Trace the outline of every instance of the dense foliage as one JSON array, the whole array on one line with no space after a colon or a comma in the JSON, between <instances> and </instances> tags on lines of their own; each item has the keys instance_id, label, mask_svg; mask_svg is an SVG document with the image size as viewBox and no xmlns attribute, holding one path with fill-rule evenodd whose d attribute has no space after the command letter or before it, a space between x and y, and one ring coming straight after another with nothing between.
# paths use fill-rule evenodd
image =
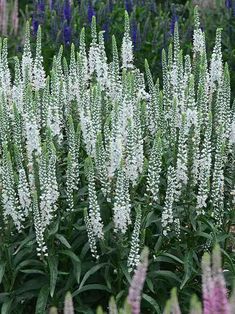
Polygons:
<instances>
[{"instance_id":1,"label":"dense foliage","mask_svg":"<svg viewBox=\"0 0 235 314\"><path fill-rule=\"evenodd\" d=\"M156 56L161 61L162 73L156 81L152 74L152 52L146 53L142 51L134 63L135 47L131 30L133 14L140 7L136 5L125 13L124 34L119 42L111 34L105 50L105 35L97 26L95 14L91 15L91 31L86 31L80 23L75 31L79 33L79 47L67 41L64 49L56 44L47 54L48 43L53 38L42 37L44 28L37 25L35 32L36 39L31 37L30 23L27 22L22 56L15 56L13 71L12 57L8 58L7 38L0 40L0 151L1 157L0 224L0 301L3 313L45 313L52 305L62 310L64 297L68 290L72 293L75 311L79 313L93 313L99 304L106 310L111 295L115 297L115 303L121 308L126 298L131 278L140 260L140 252L145 245L149 248L149 265L142 297L142 313L162 313L172 288L177 287L182 313L188 312L190 297L193 293L201 294L200 260L205 250L210 250L216 243L220 244L229 288L235 274L232 231L234 222L235 188L234 156L235 152L235 108L231 99L229 66L222 59L222 29L217 29L214 43L207 46L206 34L200 24L197 7L194 13L194 24L191 44L181 46L177 18L173 21L170 45ZM70 17L70 3L63 7L63 23L75 23L76 15ZM138 66L141 59L145 73ZM119 19L114 15L112 19L118 23ZM123 9L118 14L123 18Z\"/></svg>"},{"instance_id":2,"label":"dense foliage","mask_svg":"<svg viewBox=\"0 0 235 314\"><path fill-rule=\"evenodd\" d=\"M205 253L202 258L202 300L203 306L196 296L192 296L190 304L190 311L187 313L194 314L217 314L222 313L231 314L235 312L235 296L234 291L229 298L221 266L221 255L219 246L216 246L213 250L212 254ZM141 294L146 274L148 262L148 252L145 248L142 253L140 262L132 279L129 289L127 301L122 309L118 310L114 298L111 298L109 304L109 314L140 314ZM175 288L171 292L171 298L168 300L164 310L164 314L181 314L181 311L177 296L177 292ZM65 297L64 314L74 314L74 308L71 293L68 292ZM50 314L58 314L56 307L52 307L50 310ZM97 314L103 314L104 312L100 306L97 310Z\"/></svg>"}]
</instances>

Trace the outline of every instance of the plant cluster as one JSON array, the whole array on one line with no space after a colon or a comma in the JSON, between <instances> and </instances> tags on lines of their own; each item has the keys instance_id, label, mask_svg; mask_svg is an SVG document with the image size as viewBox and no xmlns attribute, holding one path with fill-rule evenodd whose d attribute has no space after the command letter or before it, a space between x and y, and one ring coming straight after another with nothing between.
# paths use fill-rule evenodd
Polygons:
<instances>
[{"instance_id":1,"label":"plant cluster","mask_svg":"<svg viewBox=\"0 0 235 314\"><path fill-rule=\"evenodd\" d=\"M15 57L14 76L10 71L8 60L7 38L0 41L0 146L1 158L0 263L1 301L3 313L44 312L51 305L62 307L61 299L69 289L72 293L77 311L90 314L99 304L105 307L111 294L115 295L118 304L122 303L131 274L139 266L141 248L145 245L149 247L150 264L143 299L143 311L159 314L163 310L167 293L174 286L180 287L183 309L188 308L187 294L198 291L200 260L204 250L219 242L224 249L225 262L230 273L235 273L232 257L227 252L232 235L230 230L233 223L235 188L234 156L235 152L235 109L231 102L229 66L222 60L221 29L217 29L215 43L211 57L207 54L205 35L201 27L196 7L192 49L192 55L185 54L181 48L177 22L174 26L174 40L167 50L162 52L162 80L154 81L147 60L145 60L146 76L135 65L130 29L129 14L125 12L125 29L119 53L116 38L112 35L112 61L108 62L103 31L97 32L96 17L92 16L90 45L86 43L85 29L81 30L79 50L72 43L69 61L64 55L62 46L54 58L49 75L44 67L41 43L41 27L37 31L36 52L32 53L30 42L30 23L26 24L25 42L22 58Z\"/></svg>"},{"instance_id":2,"label":"plant cluster","mask_svg":"<svg viewBox=\"0 0 235 314\"><path fill-rule=\"evenodd\" d=\"M220 313L231 314L235 312L234 295L234 291L232 294L229 301L228 293L221 266L221 253L218 244L214 249L212 255L205 253L202 258L202 287L203 309L201 304L198 300L197 296L194 295L191 299L190 306L190 314L222 314ZM141 295L144 282L146 278L146 274L148 263L148 250L145 248L141 256L141 260L132 279L129 289L128 297L124 307L119 311L114 298L111 298L109 305L109 314L139 314L140 312ZM172 289L171 296L166 305L164 310L164 314L181 314L181 310L178 301L176 289ZM73 302L71 294L68 292L65 297L64 314L74 314ZM50 309L50 314L57 314L57 309L54 307ZM100 314L104 313L100 306L95 313Z\"/></svg>"}]
</instances>

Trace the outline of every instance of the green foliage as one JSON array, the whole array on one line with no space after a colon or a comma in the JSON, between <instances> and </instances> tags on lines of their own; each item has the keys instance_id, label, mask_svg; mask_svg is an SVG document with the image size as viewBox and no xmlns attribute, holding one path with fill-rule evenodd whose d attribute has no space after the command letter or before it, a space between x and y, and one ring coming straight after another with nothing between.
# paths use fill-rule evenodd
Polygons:
<instances>
[{"instance_id":1,"label":"green foliage","mask_svg":"<svg viewBox=\"0 0 235 314\"><path fill-rule=\"evenodd\" d=\"M208 83L210 52L207 57L204 51L198 51L192 58L192 64L189 56L183 57L192 45L184 42L188 25L193 20L191 7L188 3L184 9L177 5L177 12L188 18L186 22L179 21L179 35L176 24L173 42L162 54L163 80L154 81L160 70L160 51L163 46L163 29L169 21L169 12L160 7L156 17L150 15L146 18L145 8L136 7L130 17L130 23L135 15L141 20L139 27L146 30L146 40L141 50L135 53L137 65L143 68L145 59L147 90L143 74L135 66L121 70L118 49L121 45L119 34L125 30L120 26L124 10L117 7L112 13L115 22L112 28L116 34L107 50L108 59L113 55L113 62L107 63L101 32L97 44L97 31L101 27L92 20L92 33L81 30L80 50L76 53L77 42L71 48L57 51L57 44L49 45L47 35L48 24L38 32L37 57L40 57L40 31L43 38L42 52L44 56L46 73L51 75L45 80L44 71L40 71L40 85L35 86L35 62L40 67L31 54L29 36L24 49L24 65L16 58L14 81L8 80L6 40L1 41L0 125L1 167L0 246L0 302L3 313L45 313L54 305L60 313L64 306L63 302L66 292L71 290L75 311L82 313L94 313L99 303L106 311L111 294L116 297L110 301L114 312L116 303L122 314L130 313L130 307L125 300L131 277L128 258L133 252L135 261L131 266L138 263L138 250L148 245L150 253L149 268L144 289L142 304L143 313L161 313L172 288L177 286L182 312L189 308L189 294L200 294L200 260L204 251L218 242L222 249L222 263L227 270L228 284L235 274L233 246L234 238L231 228L234 224L234 146L228 139L234 112L230 105L229 78L228 66L221 66L220 80L215 79L208 93ZM117 182L120 186L118 215L123 207L131 209L123 232L116 232L113 216ZM20 174L26 179L24 195L29 195L31 210L18 210ZM173 216L167 236L163 233L162 212L172 206ZM230 43L227 34L222 35L223 49L230 60ZM212 52L211 36L216 26L204 17L210 28L205 28L209 35L208 48ZM15 231L14 220L18 214L24 227L20 233ZM200 185L194 166L199 153L201 169ZM86 56L86 43L90 41L92 36L93 59ZM114 155L110 166L110 154L118 148L121 140L120 158L117 163ZM176 293L173 289L168 309L177 304ZM174 198L174 186L180 191L178 198L166 202L166 190L169 199ZM41 214L45 201L50 209L48 215ZM193 298L191 307L200 312L199 303ZM95 65L94 72L90 73L87 64L93 61ZM129 31L129 16L125 13L125 29ZM153 36L159 36L159 45L152 46ZM220 57L219 32L215 52ZM196 110L197 120L192 123L190 113ZM198 199L198 195L206 198L203 209ZM66 296L67 307L71 307L71 295ZM6 206L13 204L6 218ZM75 16L79 33L81 25ZM186 168L188 181L182 175ZM191 110L184 113L184 106ZM124 218L117 215L117 222ZM29 23L26 28L29 35ZM58 311L52 308L51 313Z\"/></svg>"}]
</instances>

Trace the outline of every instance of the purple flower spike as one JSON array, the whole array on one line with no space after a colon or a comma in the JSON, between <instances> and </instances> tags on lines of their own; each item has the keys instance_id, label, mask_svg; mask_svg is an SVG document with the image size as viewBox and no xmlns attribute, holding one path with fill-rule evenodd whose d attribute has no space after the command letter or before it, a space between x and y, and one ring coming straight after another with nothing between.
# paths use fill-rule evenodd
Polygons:
<instances>
[{"instance_id":1,"label":"purple flower spike","mask_svg":"<svg viewBox=\"0 0 235 314\"><path fill-rule=\"evenodd\" d=\"M66 19L68 23L70 23L71 17L71 8L69 0L65 0L64 3L63 14L64 12L64 19Z\"/></svg>"},{"instance_id":2,"label":"purple flower spike","mask_svg":"<svg viewBox=\"0 0 235 314\"><path fill-rule=\"evenodd\" d=\"M63 31L64 39L65 44L68 45L71 43L71 27L67 24L65 24L64 27Z\"/></svg>"},{"instance_id":3,"label":"purple flower spike","mask_svg":"<svg viewBox=\"0 0 235 314\"><path fill-rule=\"evenodd\" d=\"M55 0L50 0L49 4L50 8L50 10L54 10Z\"/></svg>"},{"instance_id":4,"label":"purple flower spike","mask_svg":"<svg viewBox=\"0 0 235 314\"><path fill-rule=\"evenodd\" d=\"M109 8L109 9L110 14L113 10L113 0L109 0L109 6L108 4Z\"/></svg>"},{"instance_id":5,"label":"purple flower spike","mask_svg":"<svg viewBox=\"0 0 235 314\"><path fill-rule=\"evenodd\" d=\"M37 5L37 9L38 13L44 13L45 11L45 4L44 0L39 0Z\"/></svg>"},{"instance_id":6,"label":"purple flower spike","mask_svg":"<svg viewBox=\"0 0 235 314\"><path fill-rule=\"evenodd\" d=\"M170 27L170 32L172 36L174 34L175 26L175 25L178 21L179 17L177 16L175 8L174 8L172 17Z\"/></svg>"},{"instance_id":7,"label":"purple flower spike","mask_svg":"<svg viewBox=\"0 0 235 314\"><path fill-rule=\"evenodd\" d=\"M131 24L131 36L135 52L136 51L138 51L140 49L141 41L140 33L138 25L136 19L132 19Z\"/></svg>"},{"instance_id":8,"label":"purple flower spike","mask_svg":"<svg viewBox=\"0 0 235 314\"><path fill-rule=\"evenodd\" d=\"M214 291L213 295L215 307L214 313L223 314L231 314L229 301L228 301L226 285L225 280L223 276L221 262L221 257L220 248L218 245L214 248L213 253L213 261L212 259L213 265L213 271L214 287Z\"/></svg>"},{"instance_id":9,"label":"purple flower spike","mask_svg":"<svg viewBox=\"0 0 235 314\"><path fill-rule=\"evenodd\" d=\"M102 29L104 32L104 40L107 41L109 36L109 21L107 21L103 24Z\"/></svg>"},{"instance_id":10,"label":"purple flower spike","mask_svg":"<svg viewBox=\"0 0 235 314\"><path fill-rule=\"evenodd\" d=\"M129 289L128 300L129 305L130 303L131 309L131 313L134 314L140 314L140 309L141 295L145 280L148 264L148 250L149 249L145 248L142 253L141 256L141 261L138 266L132 279L131 285Z\"/></svg>"},{"instance_id":11,"label":"purple flower spike","mask_svg":"<svg viewBox=\"0 0 235 314\"><path fill-rule=\"evenodd\" d=\"M33 27L33 34L36 35L38 30L39 24L38 20L34 18L33 19L33 23L32 21Z\"/></svg>"},{"instance_id":12,"label":"purple flower spike","mask_svg":"<svg viewBox=\"0 0 235 314\"><path fill-rule=\"evenodd\" d=\"M211 267L211 259L209 254L205 253L202 260L202 266L203 274L202 278L203 296L203 305L204 309L203 314L231 314L231 307L227 295L227 291L225 282L222 271L221 264L221 255L219 246L216 246L213 251L212 260L212 270Z\"/></svg>"},{"instance_id":13,"label":"purple flower spike","mask_svg":"<svg viewBox=\"0 0 235 314\"><path fill-rule=\"evenodd\" d=\"M87 16L88 14L88 21L90 25L92 21L92 17L95 16L95 12L91 2L90 0L88 6L88 11Z\"/></svg>"},{"instance_id":14,"label":"purple flower spike","mask_svg":"<svg viewBox=\"0 0 235 314\"><path fill-rule=\"evenodd\" d=\"M129 14L130 14L133 8L133 5L131 0L125 0L125 9L128 13Z\"/></svg>"},{"instance_id":15,"label":"purple flower spike","mask_svg":"<svg viewBox=\"0 0 235 314\"><path fill-rule=\"evenodd\" d=\"M232 0L225 0L225 6L229 9L233 8L232 7Z\"/></svg>"}]
</instances>

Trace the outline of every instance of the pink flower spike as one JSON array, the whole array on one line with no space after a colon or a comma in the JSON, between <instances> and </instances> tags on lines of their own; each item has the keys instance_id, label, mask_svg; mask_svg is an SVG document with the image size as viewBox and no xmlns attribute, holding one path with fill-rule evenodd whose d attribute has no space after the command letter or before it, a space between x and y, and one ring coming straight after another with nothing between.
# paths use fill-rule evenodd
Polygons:
<instances>
[{"instance_id":1,"label":"pink flower spike","mask_svg":"<svg viewBox=\"0 0 235 314\"><path fill-rule=\"evenodd\" d=\"M209 254L205 253L203 256L202 261L202 278L203 306L204 309L203 313L206 314L215 314L214 309L214 282L211 273L211 259Z\"/></svg>"},{"instance_id":2,"label":"pink flower spike","mask_svg":"<svg viewBox=\"0 0 235 314\"><path fill-rule=\"evenodd\" d=\"M13 31L14 35L16 35L18 31L19 22L18 9L18 0L15 0L13 9L12 14L12 19Z\"/></svg>"},{"instance_id":3,"label":"pink flower spike","mask_svg":"<svg viewBox=\"0 0 235 314\"><path fill-rule=\"evenodd\" d=\"M140 309L141 295L145 280L148 264L148 253L149 253L147 248L145 248L142 253L140 259L141 261L138 266L132 279L131 285L129 289L128 300L129 305L130 303L131 309L131 314L140 314Z\"/></svg>"},{"instance_id":4,"label":"pink flower spike","mask_svg":"<svg viewBox=\"0 0 235 314\"><path fill-rule=\"evenodd\" d=\"M219 246L216 246L213 251L213 258L212 262L213 266L213 270L214 290L214 302L215 306L214 313L217 314L231 314L231 310L230 305L228 298L228 294L227 292L225 280L222 272L221 263L221 255Z\"/></svg>"}]
</instances>

